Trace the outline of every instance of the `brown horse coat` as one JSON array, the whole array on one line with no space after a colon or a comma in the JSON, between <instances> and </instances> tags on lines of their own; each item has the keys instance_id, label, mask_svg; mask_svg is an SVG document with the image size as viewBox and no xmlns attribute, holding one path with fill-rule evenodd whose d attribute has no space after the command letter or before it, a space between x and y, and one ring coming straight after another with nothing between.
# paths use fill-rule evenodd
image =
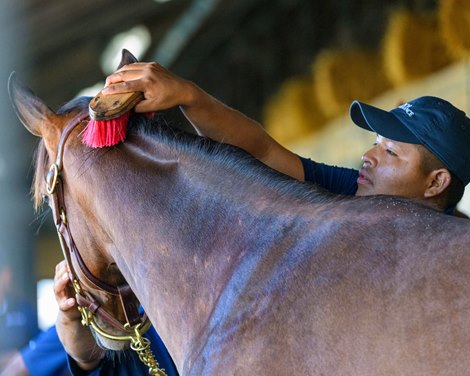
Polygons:
<instances>
[{"instance_id":1,"label":"brown horse coat","mask_svg":"<svg viewBox=\"0 0 470 376\"><path fill-rule=\"evenodd\" d=\"M70 228L88 267L97 277L120 279L105 273L115 263L138 297L165 343L181 375L467 375L470 371L470 226L469 221L445 215L406 200L390 197L344 197L331 195L307 183L298 182L271 170L237 149L178 132L156 122L143 131L135 117L127 141L117 147L93 150L81 145L78 135L84 128L80 124L66 143L64 158L64 178ZM61 131L74 114L88 103L79 101L69 105L56 114L30 92L13 81L11 85L12 100L23 124L33 133L43 138L49 160L54 160ZM47 165L38 165L39 186Z\"/></svg>"}]
</instances>

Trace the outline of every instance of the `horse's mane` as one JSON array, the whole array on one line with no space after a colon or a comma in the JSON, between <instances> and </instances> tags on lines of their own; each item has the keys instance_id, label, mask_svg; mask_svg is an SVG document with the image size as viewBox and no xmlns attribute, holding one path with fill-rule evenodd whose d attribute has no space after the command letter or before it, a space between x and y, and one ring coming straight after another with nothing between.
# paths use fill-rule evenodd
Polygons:
<instances>
[{"instance_id":1,"label":"horse's mane","mask_svg":"<svg viewBox=\"0 0 470 376\"><path fill-rule=\"evenodd\" d=\"M152 118L139 114L131 116L128 126L129 135L137 135L154 138L167 145L177 153L181 153L195 155L199 160L217 164L249 179L254 178L283 195L287 195L291 198L312 202L328 202L339 199L337 195L332 194L320 187L311 183L298 181L268 167L246 152L234 146L214 141L208 138L198 136L183 130L179 127L175 120L168 116L167 112L155 113ZM32 189L34 204L36 211L42 204L42 197L45 177L49 168L50 162L42 138L36 150L34 174ZM65 114L88 107L89 97L80 97L69 102L58 110L57 115Z\"/></svg>"},{"instance_id":2,"label":"horse's mane","mask_svg":"<svg viewBox=\"0 0 470 376\"><path fill-rule=\"evenodd\" d=\"M128 126L130 134L139 134L145 137L152 137L165 144L176 153L189 154L197 157L199 161L219 165L220 167L247 179L255 178L265 186L273 189L282 195L286 195L293 199L311 202L328 202L341 199L339 195L334 194L315 184L296 180L267 166L245 151L235 146L219 142L184 131L170 118L164 113L159 113L150 119L143 115L132 116Z\"/></svg>"}]
</instances>

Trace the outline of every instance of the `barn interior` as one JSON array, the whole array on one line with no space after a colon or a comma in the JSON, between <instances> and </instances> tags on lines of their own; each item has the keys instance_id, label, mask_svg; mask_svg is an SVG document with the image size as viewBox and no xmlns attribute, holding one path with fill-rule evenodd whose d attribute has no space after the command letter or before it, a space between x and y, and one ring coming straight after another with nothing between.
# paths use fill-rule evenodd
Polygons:
<instances>
[{"instance_id":1,"label":"barn interior","mask_svg":"<svg viewBox=\"0 0 470 376\"><path fill-rule=\"evenodd\" d=\"M93 95L103 86L106 76L114 70L121 48L127 48L142 61L156 61L182 77L192 81L217 98L260 122L280 143L301 155L332 164L359 168L361 155L373 141L373 136L354 127L348 116L349 105L355 98L388 109L420 95L436 95L447 99L470 114L470 5L464 1L434 0L332 0L139 0L132 1L98 0L93 1L61 0L4 0L0 5L1 37L0 94L3 117L0 141L0 261L12 267L14 290L28 299L38 309L42 328L52 324L55 318L50 310L54 303L46 292L50 288L55 266L62 256L49 209L34 213L30 192L32 173L31 163L38 140L23 128L14 113L8 97L7 82L10 72L16 71L21 80L54 109L78 95ZM470 215L470 195L467 191L458 208Z\"/></svg>"}]
</instances>

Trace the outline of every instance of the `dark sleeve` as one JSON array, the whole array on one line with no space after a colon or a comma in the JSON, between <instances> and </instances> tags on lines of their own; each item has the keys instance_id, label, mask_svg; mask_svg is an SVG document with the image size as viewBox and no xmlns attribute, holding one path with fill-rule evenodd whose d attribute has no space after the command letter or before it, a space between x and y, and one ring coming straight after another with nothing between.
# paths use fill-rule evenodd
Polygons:
<instances>
[{"instance_id":1,"label":"dark sleeve","mask_svg":"<svg viewBox=\"0 0 470 376\"><path fill-rule=\"evenodd\" d=\"M316 162L306 158L300 157L304 169L305 181L313 182L333 193L348 195L354 195L357 190L357 185L358 171L351 168L332 166Z\"/></svg>"},{"instance_id":2,"label":"dark sleeve","mask_svg":"<svg viewBox=\"0 0 470 376\"><path fill-rule=\"evenodd\" d=\"M97 368L92 371L87 371L81 370L72 358L68 357L69 368L73 376L125 376L148 375L148 367L139 360L137 353L129 349L117 356L110 356L110 352L101 362ZM151 341L151 348L161 368L164 368L167 376L178 376L178 373L171 357L162 341L152 325L144 336Z\"/></svg>"},{"instance_id":3,"label":"dark sleeve","mask_svg":"<svg viewBox=\"0 0 470 376\"><path fill-rule=\"evenodd\" d=\"M101 375L101 371L103 367L104 360L101 361L101 362L94 370L86 371L80 368L74 359L67 354L67 358L68 366L70 372L72 376L97 376Z\"/></svg>"},{"instance_id":4,"label":"dark sleeve","mask_svg":"<svg viewBox=\"0 0 470 376\"><path fill-rule=\"evenodd\" d=\"M151 341L151 348L161 368L164 368L168 376L178 376L178 372L174 363L170 355L163 342L156 331L153 326L151 326L145 336Z\"/></svg>"}]
</instances>

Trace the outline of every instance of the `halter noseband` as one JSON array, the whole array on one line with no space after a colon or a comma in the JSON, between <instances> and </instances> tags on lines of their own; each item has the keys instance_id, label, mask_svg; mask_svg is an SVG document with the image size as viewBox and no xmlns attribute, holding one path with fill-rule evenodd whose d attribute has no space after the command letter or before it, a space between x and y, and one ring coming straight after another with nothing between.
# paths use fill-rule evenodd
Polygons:
<instances>
[{"instance_id":1,"label":"halter noseband","mask_svg":"<svg viewBox=\"0 0 470 376\"><path fill-rule=\"evenodd\" d=\"M137 352L141 361L149 367L149 375L166 375L163 369L159 368L158 362L154 358L150 348L150 341L142 336L149 328L151 324L146 314L140 315L138 306L134 302L138 300L127 283L115 286L96 278L87 267L80 254L73 239L66 216L63 178L61 174L63 167L63 155L66 141L76 126L88 118L88 110L83 110L72 119L65 127L61 135L57 152L56 162L51 165L46 179L47 187L47 192L50 197L50 204L61 247L70 272L70 279L75 292L78 308L82 316L82 325L91 327L102 336L112 340L125 341L131 341L131 348ZM95 289L103 291L107 294L118 296L126 319L126 323L121 323L102 307L100 303L88 292L83 289L73 265L78 266L88 283L92 285ZM95 316L100 317L104 322L127 334L121 335L110 334L97 324Z\"/></svg>"}]
</instances>

